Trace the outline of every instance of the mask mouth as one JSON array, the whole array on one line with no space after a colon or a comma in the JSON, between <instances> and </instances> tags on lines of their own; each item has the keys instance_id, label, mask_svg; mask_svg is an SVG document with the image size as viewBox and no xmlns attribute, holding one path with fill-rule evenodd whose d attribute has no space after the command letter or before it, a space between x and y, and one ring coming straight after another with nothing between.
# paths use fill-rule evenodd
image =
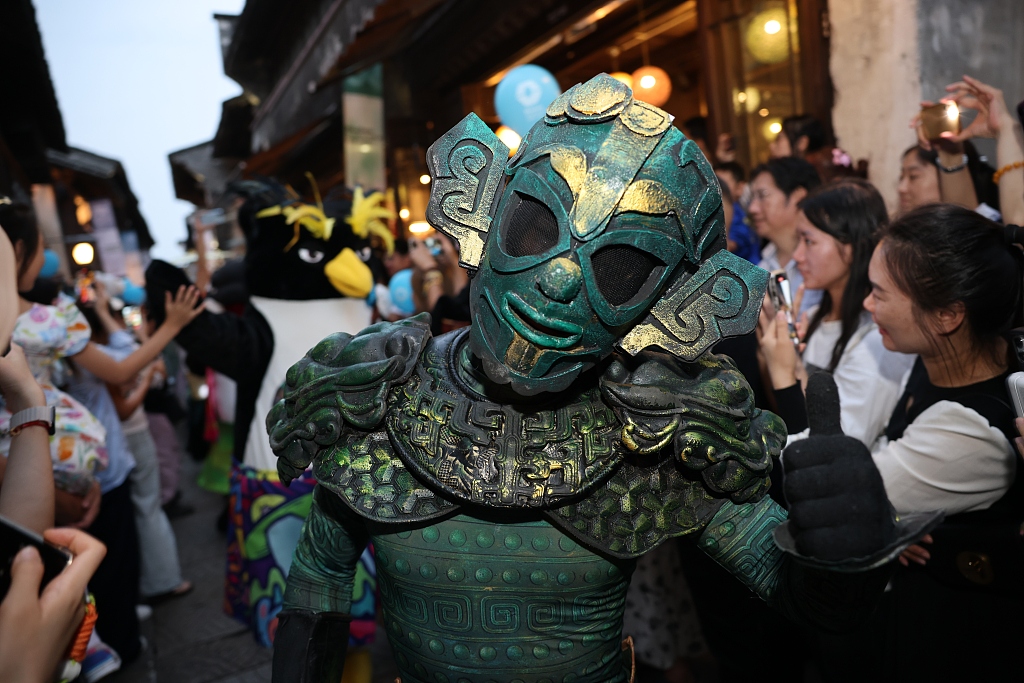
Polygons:
<instances>
[{"instance_id":1,"label":"mask mouth","mask_svg":"<svg viewBox=\"0 0 1024 683\"><path fill-rule=\"evenodd\" d=\"M567 349L577 344L582 336L583 328L575 324L545 315L527 303L518 295L512 292L506 292L502 298L500 307L502 316L515 331L528 341L538 347L552 349Z\"/></svg>"}]
</instances>

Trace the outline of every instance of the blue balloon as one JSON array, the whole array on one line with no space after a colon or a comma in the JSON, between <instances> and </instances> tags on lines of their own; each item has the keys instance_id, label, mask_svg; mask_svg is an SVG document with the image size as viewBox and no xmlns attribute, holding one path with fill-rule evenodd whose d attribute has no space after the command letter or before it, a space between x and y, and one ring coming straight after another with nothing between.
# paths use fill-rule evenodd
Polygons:
<instances>
[{"instance_id":1,"label":"blue balloon","mask_svg":"<svg viewBox=\"0 0 1024 683\"><path fill-rule=\"evenodd\" d=\"M403 315L412 316L415 312L415 304L413 296L412 283L412 269L404 269L391 276L389 283L389 288L393 304Z\"/></svg>"},{"instance_id":2,"label":"blue balloon","mask_svg":"<svg viewBox=\"0 0 1024 683\"><path fill-rule=\"evenodd\" d=\"M520 136L524 136L534 124L542 118L547 107L562 93L554 76L544 68L529 63L511 69L499 83L495 91L494 101L496 110L503 124L516 131Z\"/></svg>"},{"instance_id":3,"label":"blue balloon","mask_svg":"<svg viewBox=\"0 0 1024 683\"><path fill-rule=\"evenodd\" d=\"M146 302L146 294L145 289L134 284L126 279L124 291L120 298L124 301L126 305L137 306Z\"/></svg>"},{"instance_id":4,"label":"blue balloon","mask_svg":"<svg viewBox=\"0 0 1024 683\"><path fill-rule=\"evenodd\" d=\"M45 279L50 278L57 274L59 267L59 259L56 253L49 249L44 249L44 264L37 277Z\"/></svg>"}]
</instances>

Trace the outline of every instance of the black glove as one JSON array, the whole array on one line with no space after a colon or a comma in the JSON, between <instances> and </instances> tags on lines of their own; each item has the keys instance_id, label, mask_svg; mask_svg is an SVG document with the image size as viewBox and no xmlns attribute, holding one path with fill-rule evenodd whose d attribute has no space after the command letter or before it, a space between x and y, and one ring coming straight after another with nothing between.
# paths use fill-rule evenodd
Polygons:
<instances>
[{"instance_id":1,"label":"black glove","mask_svg":"<svg viewBox=\"0 0 1024 683\"><path fill-rule=\"evenodd\" d=\"M317 683L341 680L349 638L350 616L334 613L317 613L301 610L285 610L279 613L279 621L275 636L272 675L272 683Z\"/></svg>"},{"instance_id":2,"label":"black glove","mask_svg":"<svg viewBox=\"0 0 1024 683\"><path fill-rule=\"evenodd\" d=\"M840 424L840 404L835 380L828 373L816 373L808 379L806 398L810 436L789 446L783 454L785 477L784 486L797 551L802 555L828 561L868 557L892 543L896 536L893 510L887 497L881 476L864 444L843 434Z\"/></svg>"}]
</instances>

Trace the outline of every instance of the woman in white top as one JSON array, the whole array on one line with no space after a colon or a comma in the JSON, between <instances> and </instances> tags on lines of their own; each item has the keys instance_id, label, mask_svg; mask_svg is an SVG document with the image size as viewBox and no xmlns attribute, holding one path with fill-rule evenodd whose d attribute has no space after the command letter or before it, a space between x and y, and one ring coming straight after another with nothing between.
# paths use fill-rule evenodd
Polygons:
<instances>
[{"instance_id":1,"label":"woman in white top","mask_svg":"<svg viewBox=\"0 0 1024 683\"><path fill-rule=\"evenodd\" d=\"M800 202L797 223L798 244L794 257L806 287L823 291L821 304L812 310L804 337L806 344L801 363L793 346L786 337L785 321L776 322L765 312L762 316L763 348L774 388L780 399L780 414L786 397L809 372L824 370L834 375L841 401L841 419L844 433L860 440L870 447L883 432L902 390L902 384L913 363L913 357L885 349L878 328L864 309L863 302L869 291L868 265L877 242L877 232L889 222L884 201L873 186L861 179L847 178L817 189ZM803 425L783 414L792 433Z\"/></svg>"},{"instance_id":2,"label":"woman in white top","mask_svg":"<svg viewBox=\"0 0 1024 683\"><path fill-rule=\"evenodd\" d=\"M926 542L907 551L873 622L858 633L828 643L822 662L825 680L1003 680L1007 672L1020 668L1016 652L1024 638L1020 529L1024 513L1024 477L1011 444L1015 435L1014 416L1005 387L1006 376L1018 365L1004 336L1021 322L1024 282L1024 229L1002 227L972 211L946 203L921 207L903 215L885 230L869 264L870 292L863 304L876 323L886 350L918 356L880 443L871 453L895 512L943 510L947 517Z\"/></svg>"}]
</instances>

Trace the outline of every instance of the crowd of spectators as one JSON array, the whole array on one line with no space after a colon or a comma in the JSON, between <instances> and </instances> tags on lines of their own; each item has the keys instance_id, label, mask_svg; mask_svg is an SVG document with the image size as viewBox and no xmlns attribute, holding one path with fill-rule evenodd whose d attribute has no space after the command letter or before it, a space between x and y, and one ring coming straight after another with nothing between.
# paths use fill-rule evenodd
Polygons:
<instances>
[{"instance_id":1,"label":"crowd of spectators","mask_svg":"<svg viewBox=\"0 0 1024 683\"><path fill-rule=\"evenodd\" d=\"M759 675L798 681L811 660L824 681L946 678L955 672L1009 666L1020 635L1024 482L1014 444L1024 451L1004 382L1023 362L1014 352L1024 299L1024 218L1024 135L999 90L966 76L948 87L947 100L976 115L962 131L930 137L919 119L910 123L918 137L902 156L897 209L890 214L880 193L830 140L823 124L806 114L785 119L768 159L747 170L725 135L711 151L703 122L694 118L683 125L711 159L722 189L728 249L787 280L791 300L766 299L757 332L716 348L734 357L762 406L782 416L793 442L807 435L804 390L810 373L830 372L839 388L842 430L870 449L896 514L942 509L946 522L903 554L878 613L854 634L816 634L773 613L703 556L671 544L641 560L629 599L627 630L635 636L641 681L693 681L693 657L710 650L723 682ZM203 310L207 287L229 289L225 271L211 274L201 253L200 287L183 287L163 302L163 323L154 326L144 315L133 329L103 282L81 283L70 293L38 281L43 264L43 240L28 204L3 197L0 213L0 515L71 551L75 562L39 591L43 568L38 552L28 547L14 558L11 589L0 606L0 680L50 680L57 675L93 682L140 655L139 622L151 603L188 593L166 507L174 502L180 453L171 416L184 414L166 385L184 382L171 340ZM438 234L395 241L393 252L380 255L372 302L381 321L430 312L434 335L469 324L469 278L451 239ZM34 422L11 426L21 412L42 405L57 406L52 439ZM736 648L735 623L757 631L763 649ZM994 165L979 155L972 139L995 138ZM775 469L772 495L779 496L781 467Z\"/></svg>"}]
</instances>

